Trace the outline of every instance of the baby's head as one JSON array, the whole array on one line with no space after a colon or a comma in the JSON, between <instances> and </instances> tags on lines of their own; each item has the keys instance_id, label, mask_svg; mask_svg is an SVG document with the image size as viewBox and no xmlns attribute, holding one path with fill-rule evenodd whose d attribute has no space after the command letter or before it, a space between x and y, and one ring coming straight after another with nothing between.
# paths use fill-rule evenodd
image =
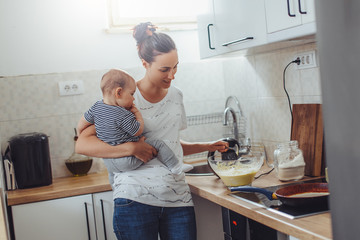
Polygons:
<instances>
[{"instance_id":1,"label":"baby's head","mask_svg":"<svg viewBox=\"0 0 360 240\"><path fill-rule=\"evenodd\" d=\"M133 95L136 89L135 81L129 74L124 71L116 69L112 69L103 75L100 85L102 91L104 103L109 105L120 106L129 109L132 105L134 100Z\"/></svg>"}]
</instances>

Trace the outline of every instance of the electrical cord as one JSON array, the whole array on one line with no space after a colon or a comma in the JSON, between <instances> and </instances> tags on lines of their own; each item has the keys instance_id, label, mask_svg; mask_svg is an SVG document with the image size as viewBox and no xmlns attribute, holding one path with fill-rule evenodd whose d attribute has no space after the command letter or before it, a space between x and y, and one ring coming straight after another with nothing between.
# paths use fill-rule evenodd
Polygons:
<instances>
[{"instance_id":1,"label":"electrical cord","mask_svg":"<svg viewBox=\"0 0 360 240\"><path fill-rule=\"evenodd\" d=\"M288 67L293 63L297 63L299 66L300 62L300 58L298 57L296 60L292 61L289 63L287 65L284 69L283 74L283 86L285 93L286 93L289 105L289 109L291 114L291 127L293 123L293 115L292 111L290 98L288 93L286 89L285 82L285 73Z\"/></svg>"},{"instance_id":2,"label":"electrical cord","mask_svg":"<svg viewBox=\"0 0 360 240\"><path fill-rule=\"evenodd\" d=\"M289 63L287 65L284 69L283 74L283 87L288 99L289 107L291 115L291 126L293 123L293 115L292 111L290 98L288 93L286 89L285 82L285 73L288 67L293 63L298 63L296 64L300 65L300 60L299 56L296 60L292 61ZM256 179L257 179L261 177L262 176L270 174L274 169L274 167L267 172L261 174L253 178Z\"/></svg>"},{"instance_id":3,"label":"electrical cord","mask_svg":"<svg viewBox=\"0 0 360 240\"><path fill-rule=\"evenodd\" d=\"M267 172L266 172L254 177L254 179L257 179L261 177L262 176L270 174L274 169L274 166L272 169Z\"/></svg>"},{"instance_id":4,"label":"electrical cord","mask_svg":"<svg viewBox=\"0 0 360 240\"><path fill-rule=\"evenodd\" d=\"M289 107L291 115L291 124L293 124L293 115L292 111L290 98L288 93L286 89L285 82L285 73L288 67L293 63L298 63L296 64L300 65L300 60L299 56L296 60L292 61L289 63L287 65L284 69L283 74L283 87L288 99ZM261 177L262 176L270 174L274 169L274 167L267 172L266 172L254 177L254 179L257 179Z\"/></svg>"}]
</instances>

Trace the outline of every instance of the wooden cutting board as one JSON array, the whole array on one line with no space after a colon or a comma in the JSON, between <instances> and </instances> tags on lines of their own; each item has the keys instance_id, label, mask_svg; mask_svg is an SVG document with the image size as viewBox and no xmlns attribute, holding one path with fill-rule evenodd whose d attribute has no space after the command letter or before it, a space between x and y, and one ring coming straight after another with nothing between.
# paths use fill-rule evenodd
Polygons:
<instances>
[{"instance_id":1,"label":"wooden cutting board","mask_svg":"<svg viewBox=\"0 0 360 240\"><path fill-rule=\"evenodd\" d=\"M325 165L323 153L323 145L324 147L323 138L323 128L322 109L321 104L293 104L293 120L291 132L291 140L297 140L299 143L299 148L303 151L304 159L306 164L305 169L305 175L312 176L321 176L324 172Z\"/></svg>"}]
</instances>

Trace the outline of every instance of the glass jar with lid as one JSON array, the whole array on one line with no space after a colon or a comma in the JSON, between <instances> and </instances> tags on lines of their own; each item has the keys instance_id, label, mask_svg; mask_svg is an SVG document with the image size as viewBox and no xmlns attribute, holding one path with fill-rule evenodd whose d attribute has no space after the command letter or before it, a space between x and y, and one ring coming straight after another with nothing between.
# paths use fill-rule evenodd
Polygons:
<instances>
[{"instance_id":1,"label":"glass jar with lid","mask_svg":"<svg viewBox=\"0 0 360 240\"><path fill-rule=\"evenodd\" d=\"M305 162L303 156L302 150L298 148L298 141L293 140L291 141L278 144L277 143L277 147L274 152L274 165L278 179L282 181L298 180L304 177L305 166Z\"/></svg>"}]
</instances>

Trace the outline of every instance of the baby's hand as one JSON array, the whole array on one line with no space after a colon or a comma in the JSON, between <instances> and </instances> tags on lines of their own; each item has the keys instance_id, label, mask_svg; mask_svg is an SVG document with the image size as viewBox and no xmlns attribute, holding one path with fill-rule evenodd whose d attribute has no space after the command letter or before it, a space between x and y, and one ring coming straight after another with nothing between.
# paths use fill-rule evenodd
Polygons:
<instances>
[{"instance_id":1,"label":"baby's hand","mask_svg":"<svg viewBox=\"0 0 360 240\"><path fill-rule=\"evenodd\" d=\"M135 114L135 113L139 111L136 107L134 103L133 104L129 110L130 111Z\"/></svg>"}]
</instances>

